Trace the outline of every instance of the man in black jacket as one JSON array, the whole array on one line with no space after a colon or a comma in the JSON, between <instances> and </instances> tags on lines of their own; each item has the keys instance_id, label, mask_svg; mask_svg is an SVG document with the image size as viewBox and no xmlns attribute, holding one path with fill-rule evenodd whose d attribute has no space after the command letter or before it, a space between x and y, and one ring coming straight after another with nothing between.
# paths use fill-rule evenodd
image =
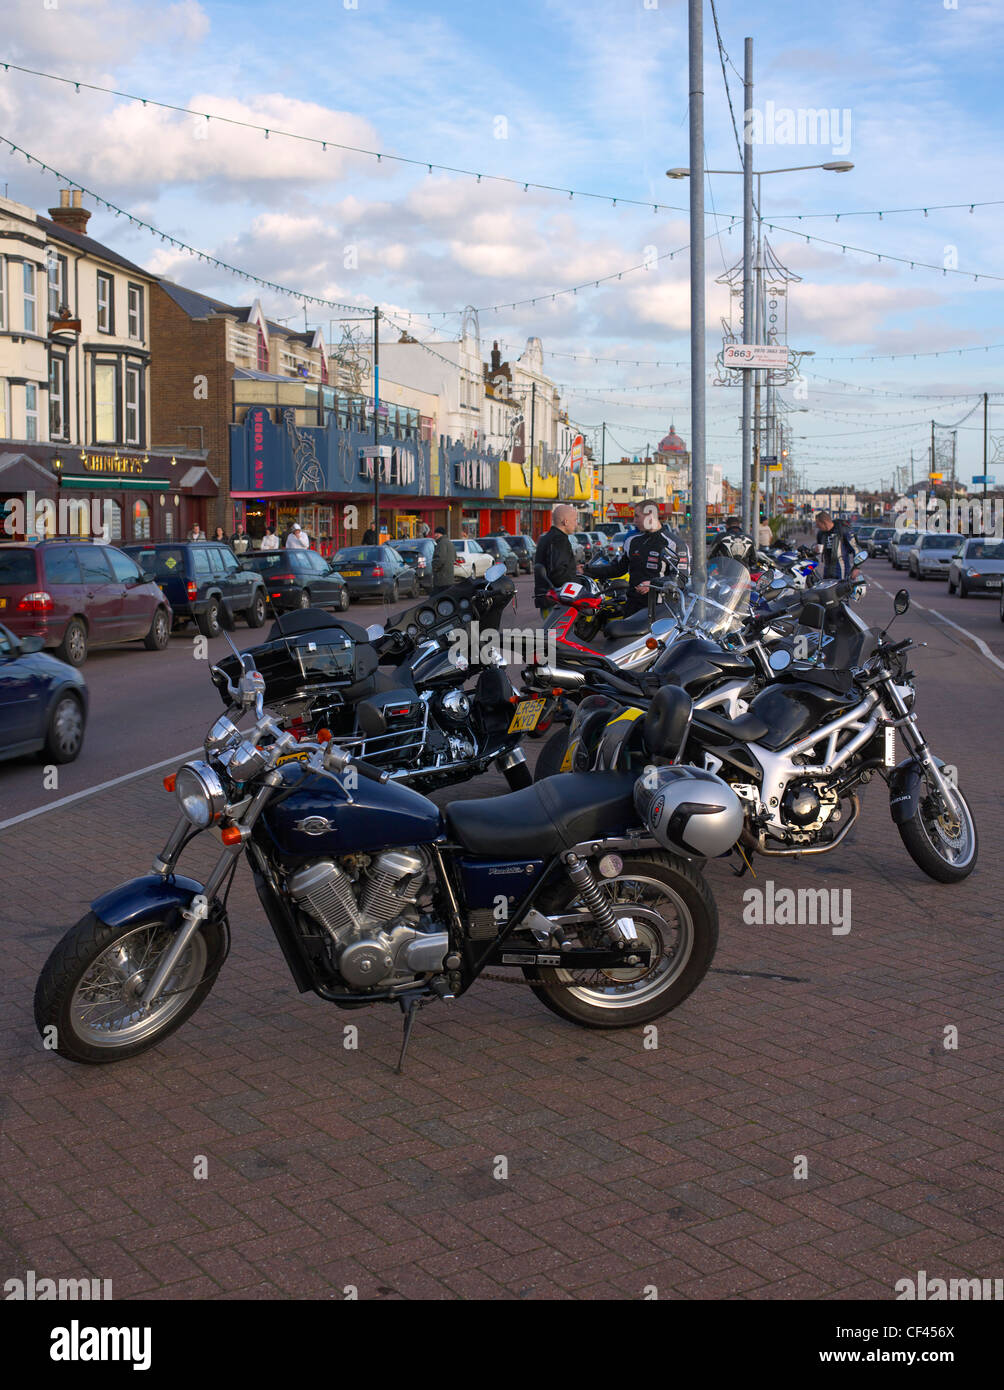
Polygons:
<instances>
[{"instance_id":1,"label":"man in black jacket","mask_svg":"<svg viewBox=\"0 0 1004 1390\"><path fill-rule=\"evenodd\" d=\"M533 600L545 618L554 604L547 599L548 590L557 590L575 576L578 568L569 539L577 530L577 517L574 507L567 504L559 504L552 509L552 527L542 536L537 545L534 562L535 595Z\"/></svg>"},{"instance_id":2,"label":"man in black jacket","mask_svg":"<svg viewBox=\"0 0 1004 1390\"><path fill-rule=\"evenodd\" d=\"M654 499L637 503L634 514L637 532L629 537L625 544L623 555L607 562L597 561L587 567L587 574L599 579L619 577L627 568L629 588L625 608L626 616L647 607L651 581L678 572L678 552L675 542L661 524L658 504Z\"/></svg>"}]
</instances>

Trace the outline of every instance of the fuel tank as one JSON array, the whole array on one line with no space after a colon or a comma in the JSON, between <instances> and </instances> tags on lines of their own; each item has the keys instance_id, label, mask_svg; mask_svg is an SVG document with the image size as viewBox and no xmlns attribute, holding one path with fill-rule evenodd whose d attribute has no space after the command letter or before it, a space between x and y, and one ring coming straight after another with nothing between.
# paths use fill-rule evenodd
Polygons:
<instances>
[{"instance_id":1,"label":"fuel tank","mask_svg":"<svg viewBox=\"0 0 1004 1390\"><path fill-rule=\"evenodd\" d=\"M835 718L845 709L858 703L861 697L858 691L844 695L807 682L786 682L769 686L752 701L749 712L756 715L768 725L769 733L757 741L762 747L775 751L809 733L813 727Z\"/></svg>"},{"instance_id":2,"label":"fuel tank","mask_svg":"<svg viewBox=\"0 0 1004 1390\"><path fill-rule=\"evenodd\" d=\"M378 783L360 777L350 798L334 779L311 775L289 794L268 807L258 824L282 859L289 860L375 851L388 847L428 843L444 832L439 806L417 792L396 782Z\"/></svg>"},{"instance_id":3,"label":"fuel tank","mask_svg":"<svg viewBox=\"0 0 1004 1390\"><path fill-rule=\"evenodd\" d=\"M716 643L700 636L688 636L671 645L656 659L651 672L662 675L675 674L686 691L693 697L699 696L711 685L723 678L734 679L751 678L755 671L754 663L747 656L722 648Z\"/></svg>"}]
</instances>

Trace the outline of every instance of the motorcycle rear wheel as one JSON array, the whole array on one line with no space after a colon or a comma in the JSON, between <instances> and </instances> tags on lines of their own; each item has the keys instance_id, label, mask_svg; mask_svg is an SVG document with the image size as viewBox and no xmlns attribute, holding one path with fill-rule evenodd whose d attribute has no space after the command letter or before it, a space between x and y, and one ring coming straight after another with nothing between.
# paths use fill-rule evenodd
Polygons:
<instances>
[{"instance_id":1,"label":"motorcycle rear wheel","mask_svg":"<svg viewBox=\"0 0 1004 1390\"><path fill-rule=\"evenodd\" d=\"M34 1009L36 1025L48 1045L47 1029L55 1027L55 1050L62 1056L81 1063L100 1064L132 1058L163 1040L198 1009L211 989L225 953L225 934L220 923L208 922L192 937L156 1005L146 1014L139 1007L138 996L179 927L181 921L160 919L111 927L89 912L63 937L46 962L36 987Z\"/></svg>"},{"instance_id":2,"label":"motorcycle rear wheel","mask_svg":"<svg viewBox=\"0 0 1004 1390\"><path fill-rule=\"evenodd\" d=\"M642 1025L673 1010L695 990L710 968L718 941L718 915L714 898L702 875L686 861L661 851L624 857L622 871L613 879L603 880L603 888L612 895L615 915L632 916L642 945L653 953L648 967L575 971L557 967L523 967L525 977L537 985L536 991L542 1003L559 1016L578 1025L604 1030ZM577 890L566 880L540 909L545 915L567 917L579 911Z\"/></svg>"}]
</instances>

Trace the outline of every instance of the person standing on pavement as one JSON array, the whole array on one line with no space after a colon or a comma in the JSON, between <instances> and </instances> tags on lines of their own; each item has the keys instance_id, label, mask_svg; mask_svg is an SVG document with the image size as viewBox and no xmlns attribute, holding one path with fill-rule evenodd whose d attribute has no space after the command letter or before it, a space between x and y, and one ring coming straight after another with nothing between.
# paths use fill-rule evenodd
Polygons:
<instances>
[{"instance_id":1,"label":"person standing on pavement","mask_svg":"<svg viewBox=\"0 0 1004 1390\"><path fill-rule=\"evenodd\" d=\"M734 558L752 571L757 565L756 548L751 537L743 533L741 519L734 514L726 519L726 531L718 537L711 547L707 556L707 560Z\"/></svg>"},{"instance_id":2,"label":"person standing on pavement","mask_svg":"<svg viewBox=\"0 0 1004 1390\"><path fill-rule=\"evenodd\" d=\"M762 548L770 547L773 543L773 534L771 528L763 518L759 525L757 533L757 539L758 545Z\"/></svg>"},{"instance_id":3,"label":"person standing on pavement","mask_svg":"<svg viewBox=\"0 0 1004 1390\"><path fill-rule=\"evenodd\" d=\"M455 581L455 569L457 554L455 547L442 526L436 526L433 531L434 545L432 560L433 592L452 586Z\"/></svg>"},{"instance_id":4,"label":"person standing on pavement","mask_svg":"<svg viewBox=\"0 0 1004 1390\"><path fill-rule=\"evenodd\" d=\"M578 518L574 507L567 504L559 504L552 509L552 523L550 528L540 539L536 548L533 571L535 582L534 602L545 618L554 605L547 597L549 591L559 589L577 574L578 568L569 538L576 533Z\"/></svg>"},{"instance_id":5,"label":"person standing on pavement","mask_svg":"<svg viewBox=\"0 0 1004 1390\"><path fill-rule=\"evenodd\" d=\"M362 546L375 546L378 542L376 531L371 526L363 534L361 542Z\"/></svg>"},{"instance_id":6,"label":"person standing on pavement","mask_svg":"<svg viewBox=\"0 0 1004 1390\"><path fill-rule=\"evenodd\" d=\"M187 534L187 540L191 542L202 542L206 540L206 536L201 530L199 523L195 522Z\"/></svg>"},{"instance_id":7,"label":"person standing on pavement","mask_svg":"<svg viewBox=\"0 0 1004 1390\"><path fill-rule=\"evenodd\" d=\"M298 522L294 522L287 538L286 543L286 548L292 548L306 549L310 548L310 541L307 532L302 528Z\"/></svg>"},{"instance_id":8,"label":"person standing on pavement","mask_svg":"<svg viewBox=\"0 0 1004 1390\"><path fill-rule=\"evenodd\" d=\"M625 617L647 607L651 581L677 572L679 560L676 543L661 524L658 504L654 499L637 503L633 514L637 531L625 541L623 555L608 561L598 561L586 566L586 573L591 577L601 579L614 578L624 573L625 564L628 569L628 592L625 604Z\"/></svg>"},{"instance_id":9,"label":"person standing on pavement","mask_svg":"<svg viewBox=\"0 0 1004 1390\"><path fill-rule=\"evenodd\" d=\"M853 557L859 548L856 536L843 521L833 520L829 512L823 510L816 513L816 520L819 528L816 535L816 550L823 562L823 578L858 578L859 572L853 565Z\"/></svg>"},{"instance_id":10,"label":"person standing on pavement","mask_svg":"<svg viewBox=\"0 0 1004 1390\"><path fill-rule=\"evenodd\" d=\"M274 527L270 525L266 527L260 548L263 550L279 550L279 539Z\"/></svg>"},{"instance_id":11,"label":"person standing on pavement","mask_svg":"<svg viewBox=\"0 0 1004 1390\"><path fill-rule=\"evenodd\" d=\"M250 541L242 525L238 525L230 541L231 547L236 554L243 554L249 549Z\"/></svg>"}]
</instances>

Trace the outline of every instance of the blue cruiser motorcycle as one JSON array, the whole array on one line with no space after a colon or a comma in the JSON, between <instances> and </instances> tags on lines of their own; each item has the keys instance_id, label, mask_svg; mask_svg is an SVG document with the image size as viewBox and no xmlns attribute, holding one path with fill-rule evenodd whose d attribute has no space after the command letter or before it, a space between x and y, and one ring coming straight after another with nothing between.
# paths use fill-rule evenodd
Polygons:
<instances>
[{"instance_id":1,"label":"blue cruiser motorcycle","mask_svg":"<svg viewBox=\"0 0 1004 1390\"><path fill-rule=\"evenodd\" d=\"M717 910L698 861L728 851L743 828L738 798L720 779L697 769L664 766L637 773L566 774L509 794L440 806L319 734L314 742L298 741L264 711L264 679L245 652L236 684L222 674L232 704L205 738L204 759L187 762L165 783L178 799L180 817L150 871L105 893L55 947L38 980L35 997L36 1026L63 1057L100 1064L130 1058L158 1043L194 1013L210 991L230 948L227 891L242 857L249 863L259 898L297 988L348 1010L379 1002L399 1005L405 1017L400 1067L417 1011L424 1002L459 998L489 967L533 988L543 1004L565 1019L592 1028L615 1028L647 1023L680 1005L707 974L717 943ZM670 759L685 737L692 706L683 691L667 686L646 715L646 737L654 755ZM200 833L219 836L221 854L204 884L178 872L182 851ZM254 711L254 726L242 732L237 723Z\"/></svg>"}]
</instances>

